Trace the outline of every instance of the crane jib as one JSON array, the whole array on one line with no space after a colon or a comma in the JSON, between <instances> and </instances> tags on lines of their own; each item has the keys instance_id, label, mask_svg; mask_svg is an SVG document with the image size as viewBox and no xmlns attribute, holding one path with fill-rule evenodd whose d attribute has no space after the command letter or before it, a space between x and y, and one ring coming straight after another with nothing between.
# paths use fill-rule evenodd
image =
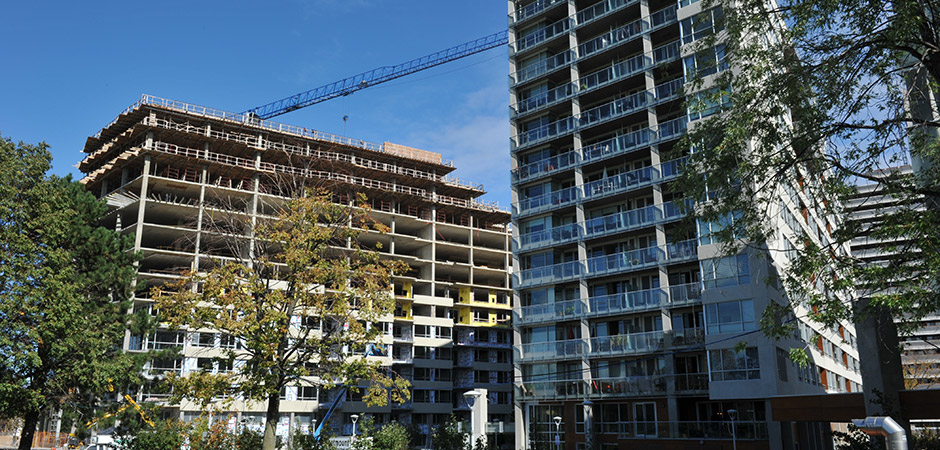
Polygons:
<instances>
[{"instance_id":1,"label":"crane jib","mask_svg":"<svg viewBox=\"0 0 940 450\"><path fill-rule=\"evenodd\" d=\"M349 95L359 90L411 74L423 70L504 45L508 43L508 31L505 30L393 66L384 66L341 80L250 109L246 113L262 120L267 119L337 97Z\"/></svg>"}]
</instances>

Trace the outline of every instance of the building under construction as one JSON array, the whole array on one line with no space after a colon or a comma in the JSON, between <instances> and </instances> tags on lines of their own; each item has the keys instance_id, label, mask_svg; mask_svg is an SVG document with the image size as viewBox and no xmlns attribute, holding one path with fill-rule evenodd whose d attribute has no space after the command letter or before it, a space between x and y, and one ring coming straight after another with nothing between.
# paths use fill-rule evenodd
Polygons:
<instances>
[{"instance_id":1,"label":"building under construction","mask_svg":"<svg viewBox=\"0 0 940 450\"><path fill-rule=\"evenodd\" d=\"M329 422L336 434L347 435L352 431L351 414L369 413L377 424L393 421L418 427L426 435L453 412L469 411L462 392L475 388L488 389L490 422L504 421L508 432L512 418L510 253L509 212L477 200L484 188L447 176L455 168L439 154L388 143L377 144L263 120L251 114L237 114L146 96L85 142L85 158L79 165L86 188L107 201L109 209L105 225L132 237L141 256L136 309L153 309L148 289L176 279L189 270L206 270L221 259L239 259L223 246L211 245L220 225L211 219L237 207L250 219L269 217L275 213L271 206L294 194L298 179L330 190L335 201L351 205L357 194L365 194L373 209L370 216L390 228L388 233L368 232L360 237L367 248L382 243L380 251L411 266L408 276L395 277L396 311L384 321L382 341L388 345L384 356L373 356L412 381L413 397L408 403L368 409L359 395L301 386L288 388L282 395L279 434L324 418L325 409L339 392L343 395ZM149 375L232 370L213 359L223 350L240 344L221 333L159 330L149 336L127 336L124 345L128 352L180 348L179 357L152 360L145 368ZM264 420L264 404L234 403L230 420L260 428ZM170 414L187 421L201 413L195 404L165 405ZM146 386L136 393L138 400L164 402L167 396Z\"/></svg>"}]
</instances>

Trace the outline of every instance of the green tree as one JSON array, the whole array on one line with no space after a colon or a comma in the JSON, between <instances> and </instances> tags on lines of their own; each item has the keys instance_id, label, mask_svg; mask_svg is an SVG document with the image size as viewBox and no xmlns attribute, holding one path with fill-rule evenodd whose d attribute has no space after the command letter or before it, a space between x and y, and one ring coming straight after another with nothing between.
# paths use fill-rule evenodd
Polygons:
<instances>
[{"instance_id":1,"label":"green tree","mask_svg":"<svg viewBox=\"0 0 940 450\"><path fill-rule=\"evenodd\" d=\"M940 78L938 0L862 1L827 2L815 0L787 2L703 0L705 10L720 7L723 13L696 18L696 68L686 60L686 74L692 78L687 103L692 116L709 116L690 124L690 132L678 151L689 154L689 164L675 187L697 202L688 217L712 225L713 237L724 244L729 254L749 245L765 255L790 259L788 270L778 276L787 288L789 305L765 311L762 324L770 336L791 336L793 323L783 319L799 305L817 322L832 328L842 321L869 321L891 330L891 316L904 320L903 331L940 307L936 281L940 275L940 212L936 207L940 192L938 156L936 95ZM845 220L847 201L866 202L857 186L875 183L896 205L893 211L883 211L871 227ZM870 264L847 251L852 240L865 236L885 242L898 255L879 264ZM800 224L789 246L767 219L789 214ZM915 172L912 176L883 168L902 164L909 153ZM860 331L860 337L888 338L891 332ZM895 366L899 366L897 345L885 344L895 352ZM900 366L886 369L900 378ZM863 301L849 301L858 290Z\"/></svg>"},{"instance_id":2,"label":"green tree","mask_svg":"<svg viewBox=\"0 0 940 450\"><path fill-rule=\"evenodd\" d=\"M19 449L29 450L40 414L81 405L90 408L99 397L109 392L109 386L124 386L137 380L141 361L121 351L125 330L135 326L126 311L131 307L136 258L129 240L98 225L107 207L71 178L46 175L52 159L45 144L16 144L0 136L0 355L0 417L22 416L25 421Z\"/></svg>"},{"instance_id":3,"label":"green tree","mask_svg":"<svg viewBox=\"0 0 940 450\"><path fill-rule=\"evenodd\" d=\"M469 439L467 433L460 431L458 426L459 422L455 416L451 415L446 422L438 426L432 433L432 444L434 448L441 449L461 450L467 448Z\"/></svg>"},{"instance_id":4,"label":"green tree","mask_svg":"<svg viewBox=\"0 0 940 450\"><path fill-rule=\"evenodd\" d=\"M235 367L230 374L195 373L183 378L170 376L175 399L190 398L207 407L214 397L236 393L251 401L267 401L264 450L274 450L281 389L296 384L345 385L354 392L365 388L364 401L370 405L384 405L389 400L403 402L409 398L408 381L389 373L362 354L376 351L381 353L379 319L392 313L395 304L391 289L391 276L407 269L404 263L382 259L378 253L359 247L358 236L368 230L384 230L369 218L366 205L355 208L330 202L329 193L316 191L294 199L283 205L274 219L252 224L235 224L234 229L251 231L228 242L235 254L244 256L237 262L220 263L208 272L191 274L180 282L154 293L163 318L171 327L210 328L227 334L242 342L241 348L228 350L226 359Z\"/></svg>"}]
</instances>

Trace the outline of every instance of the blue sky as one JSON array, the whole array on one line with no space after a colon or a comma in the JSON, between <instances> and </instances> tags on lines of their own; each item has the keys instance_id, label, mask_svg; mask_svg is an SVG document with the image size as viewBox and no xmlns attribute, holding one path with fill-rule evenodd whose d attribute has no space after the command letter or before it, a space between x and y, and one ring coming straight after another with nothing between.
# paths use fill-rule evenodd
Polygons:
<instances>
[{"instance_id":1,"label":"blue sky","mask_svg":"<svg viewBox=\"0 0 940 450\"><path fill-rule=\"evenodd\" d=\"M0 29L0 50L5 66L0 73L0 134L14 140L34 143L44 140L52 147L54 174L79 173L73 167L82 157L83 142L144 93L237 112L381 66L391 65L505 29L508 13L505 0L442 1L416 0L169 1L140 3L124 2L37 1L7 2L0 8L5 23ZM282 122L377 142L388 141L441 153L457 165L456 176L483 184L489 192L484 198L508 207L509 191L507 49L502 47L275 118ZM344 133L343 115L349 116Z\"/></svg>"}]
</instances>

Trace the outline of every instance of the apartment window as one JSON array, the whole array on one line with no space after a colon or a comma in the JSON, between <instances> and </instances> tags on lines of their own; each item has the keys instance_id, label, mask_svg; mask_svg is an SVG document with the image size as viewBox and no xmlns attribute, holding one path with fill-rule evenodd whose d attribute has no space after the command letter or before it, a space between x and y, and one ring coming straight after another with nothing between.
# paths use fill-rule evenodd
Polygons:
<instances>
[{"instance_id":1,"label":"apartment window","mask_svg":"<svg viewBox=\"0 0 940 450\"><path fill-rule=\"evenodd\" d=\"M418 403L427 403L431 402L431 391L423 389L415 389L412 395L413 402Z\"/></svg>"},{"instance_id":2,"label":"apartment window","mask_svg":"<svg viewBox=\"0 0 940 450\"><path fill-rule=\"evenodd\" d=\"M730 107L731 103L730 95L727 90L723 90L717 87L713 87L696 93L689 96L688 101L688 120L693 121L708 117Z\"/></svg>"},{"instance_id":3,"label":"apartment window","mask_svg":"<svg viewBox=\"0 0 940 450\"><path fill-rule=\"evenodd\" d=\"M724 214L722 217L715 221L704 221L700 220L698 223L699 227L700 244L703 245L715 244L719 243L718 237L716 235L733 224L740 220L741 216L740 212Z\"/></svg>"},{"instance_id":4,"label":"apartment window","mask_svg":"<svg viewBox=\"0 0 940 450\"><path fill-rule=\"evenodd\" d=\"M755 326L754 309L752 300L738 300L705 305L705 310L707 329L707 333L711 335L713 334L730 333L754 330Z\"/></svg>"},{"instance_id":5,"label":"apartment window","mask_svg":"<svg viewBox=\"0 0 940 450\"><path fill-rule=\"evenodd\" d=\"M156 331L150 339L148 349L164 349L182 347L185 339L183 332L160 331Z\"/></svg>"},{"instance_id":6,"label":"apartment window","mask_svg":"<svg viewBox=\"0 0 940 450\"><path fill-rule=\"evenodd\" d=\"M732 381L760 379L760 367L757 347L749 347L740 352L733 349L729 349L713 350L709 351L710 369L711 381Z\"/></svg>"},{"instance_id":7,"label":"apartment window","mask_svg":"<svg viewBox=\"0 0 940 450\"><path fill-rule=\"evenodd\" d=\"M452 338L452 329L449 327L437 327L437 331L438 333L437 337L440 338Z\"/></svg>"},{"instance_id":8,"label":"apartment window","mask_svg":"<svg viewBox=\"0 0 940 450\"><path fill-rule=\"evenodd\" d=\"M231 335L227 334L220 334L220 347L225 348L231 349L235 349L242 348L237 338Z\"/></svg>"},{"instance_id":9,"label":"apartment window","mask_svg":"<svg viewBox=\"0 0 940 450\"><path fill-rule=\"evenodd\" d=\"M414 335L417 337L431 337L431 327L427 325L415 325L414 330Z\"/></svg>"},{"instance_id":10,"label":"apartment window","mask_svg":"<svg viewBox=\"0 0 940 450\"><path fill-rule=\"evenodd\" d=\"M476 370L478 371L474 371L474 382L477 383L488 383L489 381L489 373L488 371L484 371Z\"/></svg>"},{"instance_id":11,"label":"apartment window","mask_svg":"<svg viewBox=\"0 0 940 450\"><path fill-rule=\"evenodd\" d=\"M485 349L475 349L474 354L474 362L489 362L489 351Z\"/></svg>"},{"instance_id":12,"label":"apartment window","mask_svg":"<svg viewBox=\"0 0 940 450\"><path fill-rule=\"evenodd\" d=\"M511 393L509 392L497 392L496 395L496 403L499 404L507 405L511 403Z\"/></svg>"},{"instance_id":13,"label":"apartment window","mask_svg":"<svg viewBox=\"0 0 940 450\"><path fill-rule=\"evenodd\" d=\"M776 347L776 353L778 377L780 381L787 382L788 380L788 367L789 357L788 353L784 350Z\"/></svg>"},{"instance_id":14,"label":"apartment window","mask_svg":"<svg viewBox=\"0 0 940 450\"><path fill-rule=\"evenodd\" d=\"M317 400L318 396L317 387L315 386L297 386L297 400Z\"/></svg>"},{"instance_id":15,"label":"apartment window","mask_svg":"<svg viewBox=\"0 0 940 450\"><path fill-rule=\"evenodd\" d=\"M192 345L199 347L215 347L215 333L210 333L202 332L200 333L196 333L195 339L193 339Z\"/></svg>"},{"instance_id":16,"label":"apartment window","mask_svg":"<svg viewBox=\"0 0 940 450\"><path fill-rule=\"evenodd\" d=\"M702 261L702 275L705 288L712 288L739 285L750 284L750 274L748 257L745 253L740 255L709 259Z\"/></svg>"},{"instance_id":17,"label":"apartment window","mask_svg":"<svg viewBox=\"0 0 940 450\"><path fill-rule=\"evenodd\" d=\"M489 321L488 312L484 310L485 311L478 310L474 310L472 316L472 320L475 322L487 322Z\"/></svg>"},{"instance_id":18,"label":"apartment window","mask_svg":"<svg viewBox=\"0 0 940 450\"><path fill-rule=\"evenodd\" d=\"M716 31L724 30L723 10L719 7L704 11L692 17L686 18L680 22L680 29L682 36L682 43L687 44L704 38L712 34Z\"/></svg>"},{"instance_id":19,"label":"apartment window","mask_svg":"<svg viewBox=\"0 0 940 450\"><path fill-rule=\"evenodd\" d=\"M496 362L497 362L501 364L505 364L509 363L509 352L505 351L499 351L501 352L496 352Z\"/></svg>"},{"instance_id":20,"label":"apartment window","mask_svg":"<svg viewBox=\"0 0 940 450\"><path fill-rule=\"evenodd\" d=\"M197 368L202 371L209 373L213 372L214 368L214 363L212 358L197 358Z\"/></svg>"},{"instance_id":21,"label":"apartment window","mask_svg":"<svg viewBox=\"0 0 940 450\"><path fill-rule=\"evenodd\" d=\"M692 79L698 77L704 77L727 69L729 65L725 61L725 44L720 44L713 47L702 50L692 55L683 58L684 71L687 79Z\"/></svg>"},{"instance_id":22,"label":"apartment window","mask_svg":"<svg viewBox=\"0 0 940 450\"><path fill-rule=\"evenodd\" d=\"M496 334L496 343L499 344L505 345L509 344L510 335L509 332L505 331L498 331L494 334Z\"/></svg>"}]
</instances>

